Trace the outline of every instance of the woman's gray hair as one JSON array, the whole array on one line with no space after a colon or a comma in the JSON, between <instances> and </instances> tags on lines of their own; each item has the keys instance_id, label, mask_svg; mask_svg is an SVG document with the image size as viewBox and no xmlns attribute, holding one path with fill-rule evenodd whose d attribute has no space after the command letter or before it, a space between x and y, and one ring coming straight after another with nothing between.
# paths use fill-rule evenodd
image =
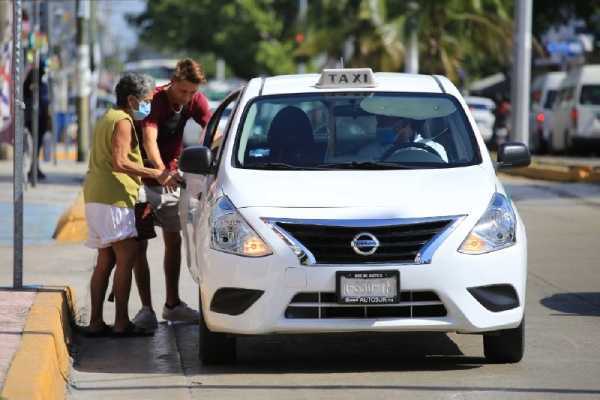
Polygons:
<instances>
[{"instance_id":1,"label":"woman's gray hair","mask_svg":"<svg viewBox=\"0 0 600 400\"><path fill-rule=\"evenodd\" d=\"M115 89L116 95L117 106L123 108L128 108L127 96L131 95L138 99L144 98L148 93L153 91L155 87L155 82L153 78L144 74L132 72L128 72L123 75L117 84Z\"/></svg>"}]
</instances>

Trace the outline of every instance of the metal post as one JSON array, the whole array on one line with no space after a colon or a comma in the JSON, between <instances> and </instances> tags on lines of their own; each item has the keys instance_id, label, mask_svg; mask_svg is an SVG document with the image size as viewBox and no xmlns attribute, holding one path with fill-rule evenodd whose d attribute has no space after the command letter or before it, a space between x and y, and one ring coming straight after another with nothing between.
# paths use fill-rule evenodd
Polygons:
<instances>
[{"instance_id":1,"label":"metal post","mask_svg":"<svg viewBox=\"0 0 600 400\"><path fill-rule=\"evenodd\" d=\"M77 0L77 43L78 47L77 52L77 99L76 103L78 120L77 143L77 162L85 162L87 158L89 131L89 124L90 64L89 36L88 25L90 14L90 4L89 0Z\"/></svg>"},{"instance_id":2,"label":"metal post","mask_svg":"<svg viewBox=\"0 0 600 400\"><path fill-rule=\"evenodd\" d=\"M39 0L34 0L32 6L32 30L34 38L33 52L34 58L32 73L32 78L30 83L32 95L31 126L32 144L32 157L30 171L30 180L32 188L37 186L39 155L38 150L40 138L39 125L39 99L40 89L39 85L40 77L40 51L37 40L40 29L40 7Z\"/></svg>"},{"instance_id":3,"label":"metal post","mask_svg":"<svg viewBox=\"0 0 600 400\"><path fill-rule=\"evenodd\" d=\"M90 61L90 80L88 81L88 85L90 92L88 103L91 111L87 114L95 115L94 111L97 109L98 87L100 76L101 54L99 40L98 40L97 17L97 1L90 1L89 38L89 46L91 54ZM95 123L95 117L90 117L88 120L88 143L91 142L93 127Z\"/></svg>"},{"instance_id":4,"label":"metal post","mask_svg":"<svg viewBox=\"0 0 600 400\"><path fill-rule=\"evenodd\" d=\"M528 121L531 59L531 42L532 36L531 32L532 20L532 0L515 0L515 31L513 35L514 54L513 65L513 75L511 81L511 108L512 112L511 119L511 138L522 143L529 144L529 125Z\"/></svg>"},{"instance_id":5,"label":"metal post","mask_svg":"<svg viewBox=\"0 0 600 400\"><path fill-rule=\"evenodd\" d=\"M308 0L298 0L298 25L302 31L302 35L306 35L306 24L308 9ZM306 64L304 61L300 61L297 66L297 73L302 74L306 73ZM304 41L304 36L303 39Z\"/></svg>"},{"instance_id":6,"label":"metal post","mask_svg":"<svg viewBox=\"0 0 600 400\"><path fill-rule=\"evenodd\" d=\"M414 2L410 2L408 5L408 9L410 13L406 23L406 32L408 39L408 44L406 53L405 70L406 73L413 73L415 74L419 72L418 36L418 25L417 14L419 7L418 3Z\"/></svg>"},{"instance_id":7,"label":"metal post","mask_svg":"<svg viewBox=\"0 0 600 400\"><path fill-rule=\"evenodd\" d=\"M57 157L56 155L57 145L56 141L57 137L57 132L56 128L57 126L54 97L54 71L50 67L50 63L53 57L53 34L52 30L54 21L54 11L53 2L49 1L45 3L46 7L46 23L47 41L48 49L46 71L48 78L48 86L49 106L50 120L52 121L51 132L51 157L54 165L57 165Z\"/></svg>"},{"instance_id":8,"label":"metal post","mask_svg":"<svg viewBox=\"0 0 600 400\"><path fill-rule=\"evenodd\" d=\"M221 81L225 80L225 70L226 66L225 61L224 59L219 57L216 61L216 72L215 76L217 81Z\"/></svg>"},{"instance_id":9,"label":"metal post","mask_svg":"<svg viewBox=\"0 0 600 400\"><path fill-rule=\"evenodd\" d=\"M12 70L12 102L13 118L12 131L14 139L13 178L13 202L14 206L13 213L13 288L17 289L21 289L23 285L23 185L24 181L23 154L24 147L23 136L23 112L24 106L22 88L22 45L21 41L22 23L22 5L21 0L14 0L13 5L13 25Z\"/></svg>"}]
</instances>

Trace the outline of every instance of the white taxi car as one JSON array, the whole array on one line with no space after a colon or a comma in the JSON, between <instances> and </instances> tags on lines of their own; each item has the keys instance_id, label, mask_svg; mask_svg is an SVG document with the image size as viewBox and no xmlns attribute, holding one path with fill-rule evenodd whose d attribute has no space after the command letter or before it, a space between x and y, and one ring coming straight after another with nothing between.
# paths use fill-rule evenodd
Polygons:
<instances>
[{"instance_id":1,"label":"white taxi car","mask_svg":"<svg viewBox=\"0 0 600 400\"><path fill-rule=\"evenodd\" d=\"M526 145L508 142L499 149L497 162L492 161L465 102L452 82L441 76L373 72L369 69L343 69L314 74L253 78L244 88L231 94L216 111L207 127L204 145L186 148L179 163L186 182L180 205L190 272L199 285L201 310L200 355L205 364L234 361L236 335L284 333L437 331L484 334L484 354L492 362L518 362L523 356L524 313L527 266L526 231L516 209L496 175L496 168L528 165L530 158ZM221 113L234 101L235 107L224 131L216 130Z\"/></svg>"}]
</instances>

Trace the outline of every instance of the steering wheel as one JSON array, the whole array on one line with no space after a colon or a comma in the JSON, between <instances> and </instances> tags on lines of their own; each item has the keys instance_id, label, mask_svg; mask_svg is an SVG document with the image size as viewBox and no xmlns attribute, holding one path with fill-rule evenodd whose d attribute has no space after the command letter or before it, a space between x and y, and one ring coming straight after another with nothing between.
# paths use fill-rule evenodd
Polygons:
<instances>
[{"instance_id":1,"label":"steering wheel","mask_svg":"<svg viewBox=\"0 0 600 400\"><path fill-rule=\"evenodd\" d=\"M416 148L430 153L434 155L439 158L441 157L436 150L424 143L420 142L409 142L403 143L393 144L389 149L384 152L379 161L384 161L397 152L403 149L412 148Z\"/></svg>"}]
</instances>

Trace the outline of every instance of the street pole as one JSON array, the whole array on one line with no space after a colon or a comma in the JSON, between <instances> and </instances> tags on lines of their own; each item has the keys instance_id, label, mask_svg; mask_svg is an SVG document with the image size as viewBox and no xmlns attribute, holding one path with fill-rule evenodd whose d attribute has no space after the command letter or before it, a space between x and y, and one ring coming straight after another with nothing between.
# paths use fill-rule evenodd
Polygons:
<instances>
[{"instance_id":1,"label":"street pole","mask_svg":"<svg viewBox=\"0 0 600 400\"><path fill-rule=\"evenodd\" d=\"M52 123L50 131L51 133L51 157L54 165L57 165L56 149L57 145L56 141L57 137L57 133L56 128L57 124L55 103L54 98L54 71L51 67L51 62L53 58L53 31L52 31L54 20L54 11L53 2L50 1L46 3L46 27L48 52L47 57L46 72L48 79L49 112Z\"/></svg>"},{"instance_id":2,"label":"street pole","mask_svg":"<svg viewBox=\"0 0 600 400\"><path fill-rule=\"evenodd\" d=\"M514 48L513 59L513 72L511 82L511 139L529 145L529 123L528 119L529 109L530 76L531 62L531 42L532 36L531 32L532 20L532 0L515 0L515 30L513 34L513 44Z\"/></svg>"},{"instance_id":3,"label":"street pole","mask_svg":"<svg viewBox=\"0 0 600 400\"><path fill-rule=\"evenodd\" d=\"M90 41L89 39L91 55L90 60L92 61L90 67L90 80L88 81L88 85L90 92L89 101L88 103L91 110L95 110L97 106L98 90L98 85L100 77L101 55L100 46L98 38L97 13L97 1L90 1L90 18L89 23ZM95 118L89 118L88 127L88 144L91 139L91 132L93 132L93 125L96 123Z\"/></svg>"},{"instance_id":4,"label":"street pole","mask_svg":"<svg viewBox=\"0 0 600 400\"><path fill-rule=\"evenodd\" d=\"M39 0L34 0L32 6L32 30L34 39L33 50L34 58L32 72L32 78L30 83L32 95L31 126L32 144L32 158L30 172L30 179L32 188L37 186L39 156L38 151L40 138L39 125L39 99L40 89L39 85L40 77L40 50L38 46L38 39L40 32L40 7Z\"/></svg>"},{"instance_id":5,"label":"street pole","mask_svg":"<svg viewBox=\"0 0 600 400\"><path fill-rule=\"evenodd\" d=\"M300 27L302 35L303 35L302 40L304 40L304 35L306 35L306 21L308 10L308 0L298 0L298 26ZM299 61L297 67L297 73L302 74L306 73L306 63L303 61Z\"/></svg>"},{"instance_id":6,"label":"street pole","mask_svg":"<svg viewBox=\"0 0 600 400\"><path fill-rule=\"evenodd\" d=\"M419 7L418 3L414 2L408 3L409 16L406 23L406 31L408 38L408 44L406 52L405 71L407 73L417 74L419 71L418 37L418 29L417 14Z\"/></svg>"},{"instance_id":7,"label":"street pole","mask_svg":"<svg viewBox=\"0 0 600 400\"><path fill-rule=\"evenodd\" d=\"M22 23L22 5L21 0L14 0L13 5L12 28L12 38L13 42L12 51L12 86L11 107L13 114L12 132L14 140L13 175L13 202L14 206L13 213L13 288L17 289L21 289L23 285L23 186L24 182L23 153L24 146L23 135L23 112L24 106L22 88L22 45L21 41Z\"/></svg>"},{"instance_id":8,"label":"street pole","mask_svg":"<svg viewBox=\"0 0 600 400\"><path fill-rule=\"evenodd\" d=\"M88 26L90 14L90 4L89 0L77 0L76 6L77 10L77 32L76 39L78 47L77 50L77 93L76 106L78 119L77 138L77 162L85 162L87 158L89 131L89 101L90 87L89 83L90 79L90 61L89 38Z\"/></svg>"}]
</instances>

